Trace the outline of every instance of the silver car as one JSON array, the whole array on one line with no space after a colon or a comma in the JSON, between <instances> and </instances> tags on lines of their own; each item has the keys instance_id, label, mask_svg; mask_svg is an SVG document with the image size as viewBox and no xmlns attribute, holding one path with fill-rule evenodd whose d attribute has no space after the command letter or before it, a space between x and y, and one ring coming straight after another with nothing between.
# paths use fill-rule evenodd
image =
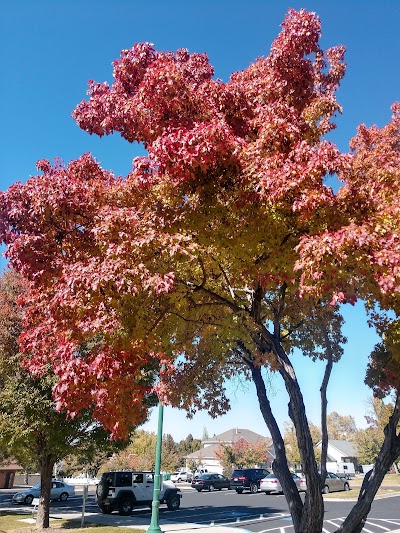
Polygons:
<instances>
[{"instance_id":1,"label":"silver car","mask_svg":"<svg viewBox=\"0 0 400 533\"><path fill-rule=\"evenodd\" d=\"M276 492L283 493L282 487L280 483L275 474L271 473L264 478L260 481L260 490L268 494L272 492ZM297 487L298 491L306 490L306 485L304 480L295 474L291 473L292 477Z\"/></svg>"},{"instance_id":2,"label":"silver car","mask_svg":"<svg viewBox=\"0 0 400 533\"><path fill-rule=\"evenodd\" d=\"M347 479L338 477L336 474L328 472L322 491L325 494L335 491L346 491L350 490L350 486Z\"/></svg>"},{"instance_id":3,"label":"silver car","mask_svg":"<svg viewBox=\"0 0 400 533\"><path fill-rule=\"evenodd\" d=\"M52 481L51 484L50 496L50 500L55 500L66 501L70 497L75 495L75 490L74 486L68 485L66 483L59 481ZM28 488L23 491L18 492L14 495L12 500L14 504L22 503L28 505L32 503L33 499L40 497L41 485L39 483L29 488Z\"/></svg>"},{"instance_id":4,"label":"silver car","mask_svg":"<svg viewBox=\"0 0 400 533\"><path fill-rule=\"evenodd\" d=\"M171 473L170 480L174 482L174 483L178 483L182 481L185 482L191 482L192 480L192 475L190 472L184 471L180 471L182 472L176 472L172 474Z\"/></svg>"}]
</instances>

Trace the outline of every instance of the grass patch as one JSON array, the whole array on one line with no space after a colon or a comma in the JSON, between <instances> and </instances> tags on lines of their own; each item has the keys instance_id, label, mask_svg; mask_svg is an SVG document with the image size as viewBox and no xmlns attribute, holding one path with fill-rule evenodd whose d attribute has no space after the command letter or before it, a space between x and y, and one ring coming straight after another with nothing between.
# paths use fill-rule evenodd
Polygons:
<instances>
[{"instance_id":1,"label":"grass patch","mask_svg":"<svg viewBox=\"0 0 400 533\"><path fill-rule=\"evenodd\" d=\"M351 489L348 491L342 491L329 493L324 495L324 499L349 499L349 500L358 498L360 490L360 487L356 487ZM394 487L390 489L379 489L376 495L377 496L396 494L396 495L400 493L400 487Z\"/></svg>"},{"instance_id":2,"label":"grass patch","mask_svg":"<svg viewBox=\"0 0 400 533\"><path fill-rule=\"evenodd\" d=\"M399 486L400 488L400 474L387 474L384 478L382 482L383 486L387 485L392 486ZM357 477L355 478L350 480L351 487L361 487L364 478L362 477Z\"/></svg>"},{"instance_id":3,"label":"grass patch","mask_svg":"<svg viewBox=\"0 0 400 533\"><path fill-rule=\"evenodd\" d=\"M103 526L87 523L82 529L80 526L80 520L69 520L51 519L48 531L54 533L58 532L62 533L68 530L74 530L74 533L143 533L144 529L137 529L129 527ZM27 523L22 520L32 518L32 513L2 512L0 514L0 533L7 532L20 532L22 533L37 532L36 524Z\"/></svg>"}]
</instances>

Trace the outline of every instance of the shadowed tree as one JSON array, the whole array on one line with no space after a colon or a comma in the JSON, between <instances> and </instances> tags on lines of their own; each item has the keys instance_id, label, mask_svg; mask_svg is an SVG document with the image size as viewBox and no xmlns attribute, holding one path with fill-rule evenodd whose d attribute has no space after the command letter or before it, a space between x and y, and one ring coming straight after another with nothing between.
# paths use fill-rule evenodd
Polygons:
<instances>
[{"instance_id":1,"label":"shadowed tree","mask_svg":"<svg viewBox=\"0 0 400 533\"><path fill-rule=\"evenodd\" d=\"M123 441L118 444L110 442L109 432L105 431L98 423L94 421L90 412L82 412L80 416L72 418L64 411L56 411L52 394L55 378L50 370L40 376L34 377L21 367L22 356L18 349L17 339L22 330L22 314L16 300L23 292L26 286L22 279L13 271L8 271L0 279L0 367L1 392L0 399L0 443L5 450L23 464L37 464L41 478L41 488L40 503L37 515L37 526L41 528L49 528L49 497L54 464L70 454L86 458L87 463L93 462L99 450L110 450L123 446Z\"/></svg>"}]
</instances>

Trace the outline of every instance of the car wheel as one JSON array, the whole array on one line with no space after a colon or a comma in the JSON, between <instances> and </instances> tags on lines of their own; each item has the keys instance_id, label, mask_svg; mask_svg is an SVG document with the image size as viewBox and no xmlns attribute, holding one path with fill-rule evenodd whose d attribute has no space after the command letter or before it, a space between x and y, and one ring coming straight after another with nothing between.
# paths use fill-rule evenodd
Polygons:
<instances>
[{"instance_id":1,"label":"car wheel","mask_svg":"<svg viewBox=\"0 0 400 533\"><path fill-rule=\"evenodd\" d=\"M29 494L25 497L24 502L27 506L28 505L32 504L32 502L34 498L34 496Z\"/></svg>"},{"instance_id":2,"label":"car wheel","mask_svg":"<svg viewBox=\"0 0 400 533\"><path fill-rule=\"evenodd\" d=\"M266 495L269 495L270 493L270 491L264 491Z\"/></svg>"},{"instance_id":3,"label":"car wheel","mask_svg":"<svg viewBox=\"0 0 400 533\"><path fill-rule=\"evenodd\" d=\"M328 494L329 492L329 486L327 485L326 484L323 488L322 492L324 493L322 494Z\"/></svg>"},{"instance_id":4,"label":"car wheel","mask_svg":"<svg viewBox=\"0 0 400 533\"><path fill-rule=\"evenodd\" d=\"M65 492L61 493L61 494L59 498L60 501L65 501L67 500L69 496L68 493Z\"/></svg>"},{"instance_id":5,"label":"car wheel","mask_svg":"<svg viewBox=\"0 0 400 533\"><path fill-rule=\"evenodd\" d=\"M349 491L350 489L350 487L348 483L345 483L344 485L344 489L345 491Z\"/></svg>"},{"instance_id":6,"label":"car wheel","mask_svg":"<svg viewBox=\"0 0 400 533\"><path fill-rule=\"evenodd\" d=\"M254 494L258 492L258 485L255 483L254 483L250 485L250 492Z\"/></svg>"},{"instance_id":7,"label":"car wheel","mask_svg":"<svg viewBox=\"0 0 400 533\"><path fill-rule=\"evenodd\" d=\"M181 482L181 478L178 478L177 481L179 484Z\"/></svg>"},{"instance_id":8,"label":"car wheel","mask_svg":"<svg viewBox=\"0 0 400 533\"><path fill-rule=\"evenodd\" d=\"M111 514L113 511L113 507L108 505L102 505L101 504L100 509L103 514Z\"/></svg>"},{"instance_id":9,"label":"car wheel","mask_svg":"<svg viewBox=\"0 0 400 533\"><path fill-rule=\"evenodd\" d=\"M119 514L122 516L128 516L132 513L133 509L133 504L131 500L123 500L120 505L119 510Z\"/></svg>"},{"instance_id":10,"label":"car wheel","mask_svg":"<svg viewBox=\"0 0 400 533\"><path fill-rule=\"evenodd\" d=\"M201 489L197 489L196 488L197 492L201 492L203 490Z\"/></svg>"},{"instance_id":11,"label":"car wheel","mask_svg":"<svg viewBox=\"0 0 400 533\"><path fill-rule=\"evenodd\" d=\"M236 489L237 494L242 494L243 490L244 489Z\"/></svg>"},{"instance_id":12,"label":"car wheel","mask_svg":"<svg viewBox=\"0 0 400 533\"><path fill-rule=\"evenodd\" d=\"M167 503L168 510L173 511L178 510L180 506L180 499L177 495L173 495L168 498Z\"/></svg>"},{"instance_id":13,"label":"car wheel","mask_svg":"<svg viewBox=\"0 0 400 533\"><path fill-rule=\"evenodd\" d=\"M213 486L212 484L210 485L208 490L211 492L215 490L214 484Z\"/></svg>"}]
</instances>

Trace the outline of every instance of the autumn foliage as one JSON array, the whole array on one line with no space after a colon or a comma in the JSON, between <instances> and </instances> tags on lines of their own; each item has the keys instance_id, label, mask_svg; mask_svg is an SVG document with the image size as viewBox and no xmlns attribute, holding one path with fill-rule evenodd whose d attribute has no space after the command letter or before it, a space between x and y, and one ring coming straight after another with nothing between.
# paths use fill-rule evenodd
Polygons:
<instances>
[{"instance_id":1,"label":"autumn foliage","mask_svg":"<svg viewBox=\"0 0 400 533\"><path fill-rule=\"evenodd\" d=\"M335 127L332 117L341 110L334 94L345 72L344 49L341 45L324 51L319 47L320 21L312 12L289 10L268 56L259 59L225 83L217 79L205 53L159 52L149 43L137 44L114 62L114 84L89 82L89 98L78 105L72 115L83 130L102 136L118 131L126 141L143 143L149 155L134 160L132 172L122 178L102 169L89 153L66 165L40 160L37 167L43 173L13 187L1 196L1 238L7 243L10 262L30 283L24 302L26 331L21 339L28 369L38 373L50 363L59 379L54 391L58 407L67 408L74 417L81 409L94 406L94 415L118 437L146 417L146 399L154 390L150 384L162 364L163 378L156 389L161 399L192 411L206 407L214 417L230 407L224 391L224 381L237 371L235 348L241 338L241 353L251 352L256 364L280 369L272 345L285 340L288 350L306 345L304 338L289 335L317 299L354 302L357 297L378 299L383 309L398 307L399 271L398 212L397 189L399 109L395 104L393 121L383 129L361 127L352 144L352 154L343 154L324 136ZM253 349L261 324L274 319L269 307L261 311L253 303L257 291L277 302L284 286L286 311L279 316L288 333L274 332ZM344 184L337 194L324 182L327 175L337 174ZM297 303L301 293L304 304Z\"/></svg>"}]
</instances>

